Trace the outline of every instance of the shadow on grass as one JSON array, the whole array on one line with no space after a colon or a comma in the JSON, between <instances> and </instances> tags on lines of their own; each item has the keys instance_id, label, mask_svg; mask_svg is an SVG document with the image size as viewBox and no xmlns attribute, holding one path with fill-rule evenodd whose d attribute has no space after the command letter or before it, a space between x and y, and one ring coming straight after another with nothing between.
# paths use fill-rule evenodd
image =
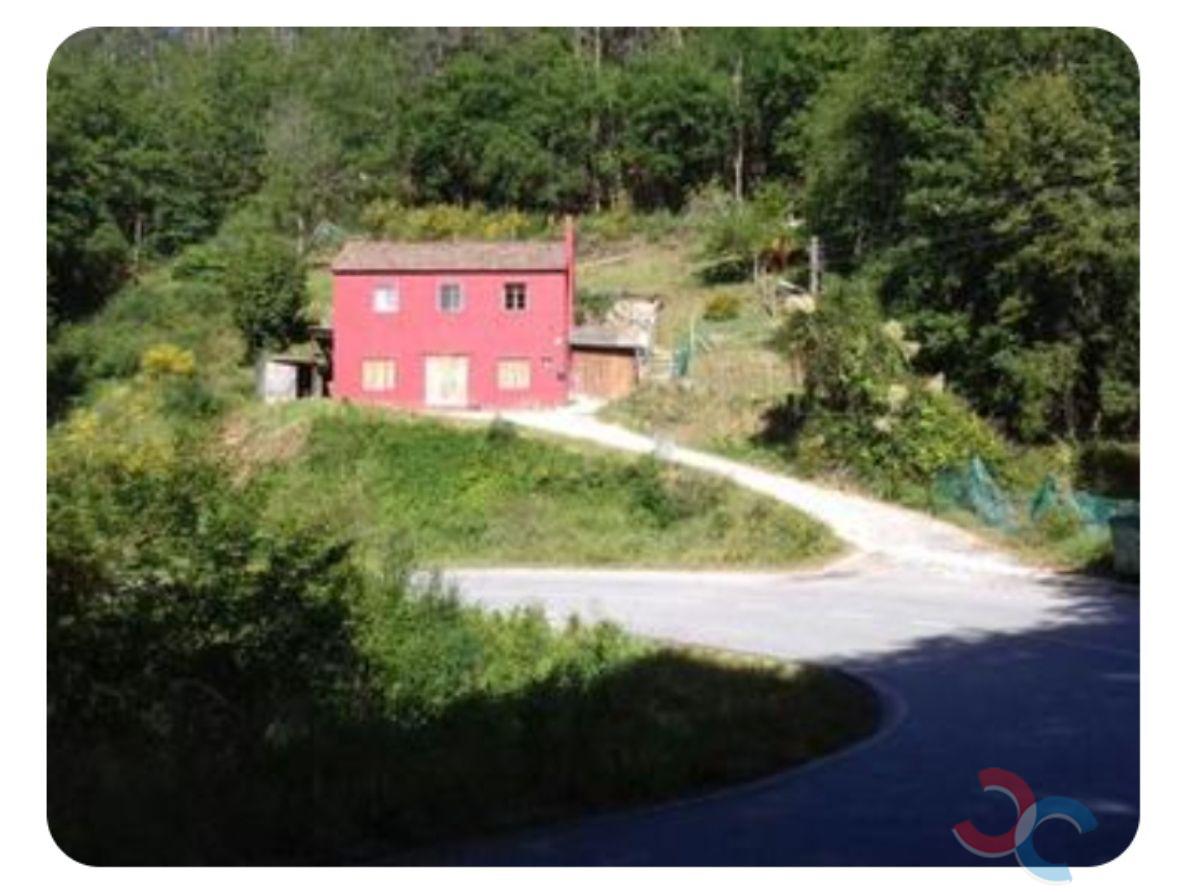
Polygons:
<instances>
[{"instance_id":1,"label":"shadow on grass","mask_svg":"<svg viewBox=\"0 0 1200 892\"><path fill-rule=\"evenodd\" d=\"M892 692L898 704L887 731L844 757L825 760L761 783L660 809L644 809L433 849L389 863L472 865L835 866L1015 866L1014 858L982 859L965 850L951 835L951 827L968 818L985 834L1003 834L1014 825L1013 803L1005 796L980 790L978 771L992 766L1014 771L1028 782L1038 798L1060 794L1081 801L1098 817L1098 828L1082 835L1066 822L1050 820L1036 830L1036 850L1049 861L1077 866L1105 864L1126 850L1137 831L1139 811L1139 708L1138 603L1118 594L1112 582L1054 576L1031 585L1051 589L1056 607L1038 622L1005 630L970 630L910 638L907 644L849 651L837 665ZM1014 586L1014 599L1033 594Z\"/></svg>"},{"instance_id":2,"label":"shadow on grass","mask_svg":"<svg viewBox=\"0 0 1200 892\"><path fill-rule=\"evenodd\" d=\"M167 752L109 735L106 742L49 749L49 821L56 841L71 857L89 864L348 863L411 847L674 797L761 776L832 751L868 734L877 722L878 705L870 689L842 674L661 649L590 677L553 677L508 696L472 696L404 725L373 718L333 723L316 719L316 709L286 737L271 732L234 750L198 745Z\"/></svg>"}]
</instances>

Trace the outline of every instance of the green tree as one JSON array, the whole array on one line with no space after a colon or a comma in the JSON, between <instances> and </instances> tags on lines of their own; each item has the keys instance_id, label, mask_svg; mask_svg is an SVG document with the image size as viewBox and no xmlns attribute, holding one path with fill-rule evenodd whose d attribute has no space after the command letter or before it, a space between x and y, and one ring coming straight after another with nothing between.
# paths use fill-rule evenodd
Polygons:
<instances>
[{"instance_id":1,"label":"green tree","mask_svg":"<svg viewBox=\"0 0 1200 892\"><path fill-rule=\"evenodd\" d=\"M281 239L269 237L249 238L227 258L225 287L235 321L244 336L248 357L265 348L284 346L299 333L306 300L306 278L303 264L294 251Z\"/></svg>"},{"instance_id":2,"label":"green tree","mask_svg":"<svg viewBox=\"0 0 1200 892\"><path fill-rule=\"evenodd\" d=\"M924 346L917 365L927 372L944 372L978 409L1003 421L1011 432L1025 439L1105 433L1134 434L1137 428L1137 312L1136 67L1124 46L1109 36L1087 31L955 29L874 33L860 59L830 79L801 121L796 163L805 173L808 222L824 241L829 266L848 274L870 263L883 271L882 292L888 310L909 322Z\"/></svg>"},{"instance_id":3,"label":"green tree","mask_svg":"<svg viewBox=\"0 0 1200 892\"><path fill-rule=\"evenodd\" d=\"M491 207L516 206L531 209L579 210L587 205L590 191L588 152L594 140L591 121L598 86L586 61L575 52L566 34L557 32L536 32L528 34L490 36L478 52L458 54L429 85L414 109L411 124L414 132L413 173L425 198L466 204L478 201Z\"/></svg>"},{"instance_id":4,"label":"green tree","mask_svg":"<svg viewBox=\"0 0 1200 892\"><path fill-rule=\"evenodd\" d=\"M306 250L316 224L334 213L341 196L342 178L338 147L326 123L304 100L289 96L273 108L268 118L265 139L266 154L263 163L265 179L263 190L268 204L274 212L280 231L290 233L295 239L296 253L301 256Z\"/></svg>"},{"instance_id":5,"label":"green tree","mask_svg":"<svg viewBox=\"0 0 1200 892\"><path fill-rule=\"evenodd\" d=\"M726 74L698 64L688 52L667 50L643 57L627 69L621 91L623 177L635 202L644 207L681 208L689 193L713 181L729 182L728 162L736 121L731 82Z\"/></svg>"}]
</instances>

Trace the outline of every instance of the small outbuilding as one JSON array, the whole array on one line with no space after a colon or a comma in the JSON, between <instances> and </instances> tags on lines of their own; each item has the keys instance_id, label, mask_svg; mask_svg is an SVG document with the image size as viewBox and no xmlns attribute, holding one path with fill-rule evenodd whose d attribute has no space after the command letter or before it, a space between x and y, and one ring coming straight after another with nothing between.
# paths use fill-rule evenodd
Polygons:
<instances>
[{"instance_id":1,"label":"small outbuilding","mask_svg":"<svg viewBox=\"0 0 1200 892\"><path fill-rule=\"evenodd\" d=\"M621 398L632 391L640 379L647 360L651 344L650 334L643 329L633 326L586 325L573 328L570 337L572 361L572 392L581 395L605 400Z\"/></svg>"},{"instance_id":2,"label":"small outbuilding","mask_svg":"<svg viewBox=\"0 0 1200 892\"><path fill-rule=\"evenodd\" d=\"M267 403L286 402L321 394L320 377L316 362L310 358L280 355L267 357L260 361L257 370L257 389L260 396Z\"/></svg>"}]
</instances>

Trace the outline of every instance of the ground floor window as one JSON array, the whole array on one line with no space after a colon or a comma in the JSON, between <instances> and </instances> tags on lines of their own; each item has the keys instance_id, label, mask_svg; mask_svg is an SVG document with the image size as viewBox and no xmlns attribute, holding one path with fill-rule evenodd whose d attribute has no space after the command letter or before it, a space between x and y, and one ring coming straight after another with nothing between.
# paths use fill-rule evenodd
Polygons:
<instances>
[{"instance_id":1,"label":"ground floor window","mask_svg":"<svg viewBox=\"0 0 1200 892\"><path fill-rule=\"evenodd\" d=\"M524 390L529 389L531 380L530 362L526 359L505 359L498 362L498 388L503 391Z\"/></svg>"},{"instance_id":2,"label":"ground floor window","mask_svg":"<svg viewBox=\"0 0 1200 892\"><path fill-rule=\"evenodd\" d=\"M361 378L362 391L373 392L389 391L395 388L396 374L396 365L393 359L367 359L362 361Z\"/></svg>"}]
</instances>

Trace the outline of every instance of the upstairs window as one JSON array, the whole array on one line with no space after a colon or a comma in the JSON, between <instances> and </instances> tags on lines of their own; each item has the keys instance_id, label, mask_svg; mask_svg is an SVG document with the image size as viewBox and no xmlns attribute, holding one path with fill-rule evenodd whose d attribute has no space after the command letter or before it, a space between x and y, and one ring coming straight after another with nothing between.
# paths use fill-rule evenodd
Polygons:
<instances>
[{"instance_id":1,"label":"upstairs window","mask_svg":"<svg viewBox=\"0 0 1200 892\"><path fill-rule=\"evenodd\" d=\"M372 306L375 313L396 313L399 309L399 292L394 284L381 283L375 286L372 295Z\"/></svg>"},{"instance_id":2,"label":"upstairs window","mask_svg":"<svg viewBox=\"0 0 1200 892\"><path fill-rule=\"evenodd\" d=\"M464 305L464 296L460 283L442 283L438 290L438 309L444 313L460 313Z\"/></svg>"},{"instance_id":3,"label":"upstairs window","mask_svg":"<svg viewBox=\"0 0 1200 892\"><path fill-rule=\"evenodd\" d=\"M518 312L525 311L527 307L527 293L525 283L506 283L504 287L504 310L512 312Z\"/></svg>"}]
</instances>

